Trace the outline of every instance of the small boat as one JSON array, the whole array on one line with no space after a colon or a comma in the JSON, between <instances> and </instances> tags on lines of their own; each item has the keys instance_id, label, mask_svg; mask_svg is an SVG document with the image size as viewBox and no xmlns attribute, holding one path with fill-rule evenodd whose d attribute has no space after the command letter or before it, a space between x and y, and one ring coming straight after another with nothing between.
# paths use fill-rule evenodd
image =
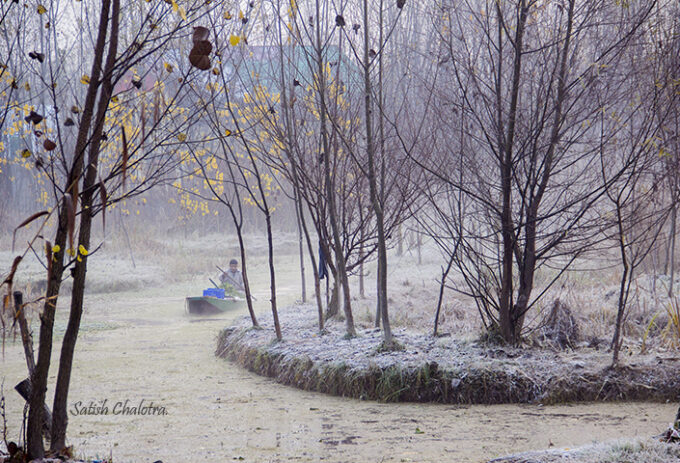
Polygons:
<instances>
[{"instance_id":1,"label":"small boat","mask_svg":"<svg viewBox=\"0 0 680 463\"><path fill-rule=\"evenodd\" d=\"M186 297L186 309L190 314L203 315L216 314L245 307L245 300L243 299L227 296L223 298L220 298L212 296L198 296L194 297Z\"/></svg>"}]
</instances>

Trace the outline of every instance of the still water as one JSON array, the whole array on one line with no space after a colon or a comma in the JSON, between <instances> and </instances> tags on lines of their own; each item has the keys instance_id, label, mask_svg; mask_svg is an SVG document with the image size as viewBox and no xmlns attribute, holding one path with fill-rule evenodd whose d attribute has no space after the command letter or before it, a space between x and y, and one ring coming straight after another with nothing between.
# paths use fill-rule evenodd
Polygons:
<instances>
[{"instance_id":1,"label":"still water","mask_svg":"<svg viewBox=\"0 0 680 463\"><path fill-rule=\"evenodd\" d=\"M250 373L213 355L217 334L235 315L198 319L185 315L182 294L194 289L175 287L162 290L88 296L82 332L78 342L69 405L69 440L79 457L113 457L114 462L184 462L188 461L315 462L477 462L524 450L581 446L596 440L652 435L661 432L674 415L676 404L635 403L617 404L581 404L543 407L537 405L459 406L427 404L387 404L352 400L296 390ZM26 368L19 341L7 344L0 368L7 403L9 439L17 437L24 405L11 387L25 377ZM60 306L56 334L63 333L67 305ZM57 371L53 367L50 373L52 386Z\"/></svg>"}]
</instances>

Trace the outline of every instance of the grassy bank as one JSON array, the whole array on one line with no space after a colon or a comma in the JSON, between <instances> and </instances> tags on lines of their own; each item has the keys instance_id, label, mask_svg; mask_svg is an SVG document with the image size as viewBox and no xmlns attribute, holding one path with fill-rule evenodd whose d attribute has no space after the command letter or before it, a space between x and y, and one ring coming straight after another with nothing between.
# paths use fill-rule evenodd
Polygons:
<instances>
[{"instance_id":1,"label":"grassy bank","mask_svg":"<svg viewBox=\"0 0 680 463\"><path fill-rule=\"evenodd\" d=\"M586 446L576 449L558 449L539 452L529 452L491 460L491 463L643 463L668 463L680 461L680 445L673 443L664 443L650 438L648 439L623 440Z\"/></svg>"},{"instance_id":2,"label":"grassy bank","mask_svg":"<svg viewBox=\"0 0 680 463\"><path fill-rule=\"evenodd\" d=\"M656 401L677 401L680 388L680 359L646 355L629 356L626 366L615 369L608 368L609 354L600 350L583 348L575 351L556 351L544 348L517 348L493 346L479 342L461 341L450 338L437 338L404 330L397 332L397 338L405 349L395 352L380 352L381 333L372 329L363 329L357 338L345 339L341 323L330 324L325 335L319 335L314 324L314 310L309 305L281 310L281 321L284 328L284 342L274 342L270 319L261 320L262 329L250 329L247 320L241 320L218 335L216 355L233 361L253 372L301 389L354 398L389 402L398 401L453 403L464 404L536 403L551 404L579 401L651 400Z\"/></svg>"}]
</instances>

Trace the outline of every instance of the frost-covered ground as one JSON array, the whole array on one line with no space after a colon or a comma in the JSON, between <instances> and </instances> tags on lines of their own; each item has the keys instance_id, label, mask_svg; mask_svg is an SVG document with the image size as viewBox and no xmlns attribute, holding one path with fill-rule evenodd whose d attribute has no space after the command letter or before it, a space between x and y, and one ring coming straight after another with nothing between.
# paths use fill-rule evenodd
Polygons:
<instances>
[{"instance_id":1,"label":"frost-covered ground","mask_svg":"<svg viewBox=\"0 0 680 463\"><path fill-rule=\"evenodd\" d=\"M527 452L493 460L489 463L675 463L680 460L680 446L676 443L662 443L655 439L644 438L624 439L581 447L574 449L557 449L538 452Z\"/></svg>"},{"instance_id":2,"label":"frost-covered ground","mask_svg":"<svg viewBox=\"0 0 680 463\"><path fill-rule=\"evenodd\" d=\"M316 308L307 304L281 310L279 317L284 341L275 342L272 318L268 315L259 318L261 330L248 329L252 322L245 316L218 341L217 354L232 358L253 371L275 377L280 382L307 389L356 397L367 397L388 400L419 400L459 403L488 403L521 402L549 403L591 400L620 400L624 399L677 400L680 389L680 357L655 354L627 356L625 368L610 369L610 354L599 347L581 347L574 350L499 346L471 340L461 340L451 336L435 338L429 333L419 332L402 327L395 330L395 339L404 349L387 352L381 350L382 335L380 331L363 323L355 338L346 338L343 322L335 321L327 324L325 334L319 334Z\"/></svg>"},{"instance_id":3,"label":"frost-covered ground","mask_svg":"<svg viewBox=\"0 0 680 463\"><path fill-rule=\"evenodd\" d=\"M213 319L194 319L184 315L184 296L199 294L228 259L237 256L234 238L221 235L174 237L131 231L132 249L119 237L91 257L82 333L77 344L71 402L146 398L167 405L170 414L158 420L111 416L71 416L69 438L78 456L113 455L116 462L184 461L190 455L194 461L230 461L242 457L249 461L331 461L438 462L443 461L476 462L519 451L547 448L551 442L561 448L624 436L658 434L678 407L672 403L604 403L543 406L539 404L484 406L416 404L393 404L345 399L288 388L214 357L216 333L232 323L232 314ZM423 263L417 264L415 250L398 257L392 250L389 272L391 317L399 340L416 338L410 352L426 352L436 300L441 261L435 249L423 251ZM591 279L579 276L563 289L588 335L601 336L613 318L612 297L604 297L617 287L614 276L596 276ZM295 235L281 235L277 237L277 278L282 318L299 310L300 282ZM480 331L475 307L465 300L447 292L440 331L452 335L437 341L473 347ZM10 389L27 375L20 342L9 339L0 366L7 403L10 436L19 436L23 406ZM262 237L251 235L250 272L258 302L255 306L263 323L268 313L268 272ZM358 298L358 276L352 276L355 317L364 341L378 342L380 334L371 330L375 307L374 268L367 266L366 299ZM659 307L638 303L628 320L626 352L639 353L639 335ZM17 287L43 279L44 269L29 256L16 277ZM655 350L661 343L661 330L651 332L648 344L666 365L675 352ZM68 290L60 300L56 321L57 342L68 312ZM503 348L479 361L519 362L512 352ZM0 276L9 269L14 254L2 247ZM284 335L290 344L294 321L283 322ZM308 298L312 292L311 269L308 262L306 270ZM342 336L342 322L328 328ZM568 361L580 361L565 352ZM264 332L272 337L271 326ZM36 323L35 311L29 317Z\"/></svg>"}]
</instances>

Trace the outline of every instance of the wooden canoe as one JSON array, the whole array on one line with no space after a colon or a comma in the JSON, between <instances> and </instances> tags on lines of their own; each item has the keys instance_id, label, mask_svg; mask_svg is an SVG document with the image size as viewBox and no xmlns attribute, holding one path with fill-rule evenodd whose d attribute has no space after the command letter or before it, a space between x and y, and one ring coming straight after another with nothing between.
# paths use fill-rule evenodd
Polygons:
<instances>
[{"instance_id":1,"label":"wooden canoe","mask_svg":"<svg viewBox=\"0 0 680 463\"><path fill-rule=\"evenodd\" d=\"M220 313L245 307L245 300L236 298L228 298L222 299L209 296L199 296L195 297L186 297L186 309L191 314L199 315Z\"/></svg>"}]
</instances>

